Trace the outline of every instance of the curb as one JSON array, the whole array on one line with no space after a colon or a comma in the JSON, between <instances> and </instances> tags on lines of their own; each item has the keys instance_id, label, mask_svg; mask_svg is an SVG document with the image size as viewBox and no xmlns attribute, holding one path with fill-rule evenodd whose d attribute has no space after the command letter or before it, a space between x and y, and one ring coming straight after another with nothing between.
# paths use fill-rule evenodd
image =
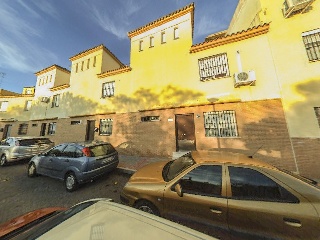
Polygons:
<instances>
[{"instance_id":1,"label":"curb","mask_svg":"<svg viewBox=\"0 0 320 240\"><path fill-rule=\"evenodd\" d=\"M137 171L132 169L121 167L117 167L117 170L123 173L132 175L133 174Z\"/></svg>"}]
</instances>

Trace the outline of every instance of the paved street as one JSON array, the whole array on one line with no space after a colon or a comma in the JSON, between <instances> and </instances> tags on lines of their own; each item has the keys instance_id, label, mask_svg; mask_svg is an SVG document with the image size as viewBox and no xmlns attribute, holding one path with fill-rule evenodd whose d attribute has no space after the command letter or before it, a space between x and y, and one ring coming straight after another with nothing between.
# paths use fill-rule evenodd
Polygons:
<instances>
[{"instance_id":1,"label":"paved street","mask_svg":"<svg viewBox=\"0 0 320 240\"><path fill-rule=\"evenodd\" d=\"M76 191L71 193L67 192L62 181L57 180L42 176L34 178L27 178L27 161L25 161L0 168L0 224L14 217L35 209L52 206L60 206L69 207L84 200L95 198L111 198L116 202L120 202L120 192L128 180L130 175L117 170L94 181L94 182L83 185Z\"/></svg>"}]
</instances>

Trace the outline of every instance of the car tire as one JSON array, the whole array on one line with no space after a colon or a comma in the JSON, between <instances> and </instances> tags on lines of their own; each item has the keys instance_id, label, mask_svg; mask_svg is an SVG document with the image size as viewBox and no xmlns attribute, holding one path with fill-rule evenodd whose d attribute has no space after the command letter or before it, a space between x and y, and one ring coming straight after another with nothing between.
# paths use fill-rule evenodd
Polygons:
<instances>
[{"instance_id":1,"label":"car tire","mask_svg":"<svg viewBox=\"0 0 320 240\"><path fill-rule=\"evenodd\" d=\"M1 166L5 166L7 163L7 159L5 154L3 154L0 159L0 164Z\"/></svg>"},{"instance_id":2,"label":"car tire","mask_svg":"<svg viewBox=\"0 0 320 240\"><path fill-rule=\"evenodd\" d=\"M159 216L160 216L160 214L156 206L150 202L149 201L141 200L136 203L134 207L142 211L147 212L154 215Z\"/></svg>"},{"instance_id":3,"label":"car tire","mask_svg":"<svg viewBox=\"0 0 320 240\"><path fill-rule=\"evenodd\" d=\"M36 177L37 175L36 167L34 163L33 162L29 164L28 167L28 177Z\"/></svg>"},{"instance_id":4,"label":"car tire","mask_svg":"<svg viewBox=\"0 0 320 240\"><path fill-rule=\"evenodd\" d=\"M75 174L72 172L68 172L65 176L65 182L64 180L66 189L69 193L70 192L74 191L78 188L78 184Z\"/></svg>"}]
</instances>

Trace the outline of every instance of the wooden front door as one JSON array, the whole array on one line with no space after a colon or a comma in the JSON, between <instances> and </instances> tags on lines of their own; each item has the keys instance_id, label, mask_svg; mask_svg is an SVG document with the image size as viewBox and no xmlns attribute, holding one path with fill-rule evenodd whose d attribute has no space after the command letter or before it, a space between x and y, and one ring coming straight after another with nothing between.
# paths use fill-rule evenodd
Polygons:
<instances>
[{"instance_id":1,"label":"wooden front door","mask_svg":"<svg viewBox=\"0 0 320 240\"><path fill-rule=\"evenodd\" d=\"M176 133L177 151L189 151L194 150L196 149L195 144L195 132L194 119L194 115L192 114L180 114L175 116L176 122Z\"/></svg>"}]
</instances>

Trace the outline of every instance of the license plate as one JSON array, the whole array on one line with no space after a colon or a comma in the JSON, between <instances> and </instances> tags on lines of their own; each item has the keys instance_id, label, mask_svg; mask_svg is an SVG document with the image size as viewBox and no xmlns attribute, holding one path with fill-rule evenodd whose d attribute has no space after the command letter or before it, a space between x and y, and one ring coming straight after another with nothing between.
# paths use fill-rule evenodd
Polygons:
<instances>
[{"instance_id":1,"label":"license plate","mask_svg":"<svg viewBox=\"0 0 320 240\"><path fill-rule=\"evenodd\" d=\"M114 158L114 156L110 157L109 157L103 160L102 163L103 164L104 164L113 160Z\"/></svg>"}]
</instances>

